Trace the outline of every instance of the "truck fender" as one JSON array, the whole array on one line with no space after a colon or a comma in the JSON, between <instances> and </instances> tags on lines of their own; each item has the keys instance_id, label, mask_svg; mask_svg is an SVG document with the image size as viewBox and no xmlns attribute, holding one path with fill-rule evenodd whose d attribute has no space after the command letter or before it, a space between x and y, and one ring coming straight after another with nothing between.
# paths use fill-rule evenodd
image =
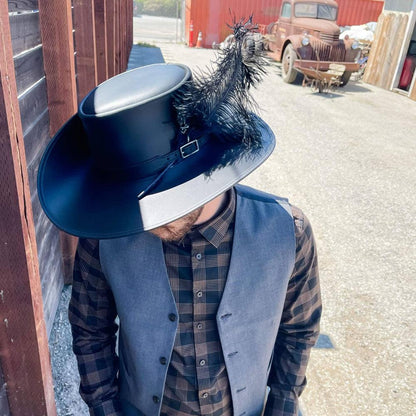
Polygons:
<instances>
[{"instance_id":1,"label":"truck fender","mask_svg":"<svg viewBox=\"0 0 416 416\"><path fill-rule=\"evenodd\" d=\"M301 37L297 35L293 36L289 36L285 41L282 48L281 56L283 56L284 51L288 44L292 44L292 45L298 56L299 56L298 49L302 47L301 41Z\"/></svg>"}]
</instances>

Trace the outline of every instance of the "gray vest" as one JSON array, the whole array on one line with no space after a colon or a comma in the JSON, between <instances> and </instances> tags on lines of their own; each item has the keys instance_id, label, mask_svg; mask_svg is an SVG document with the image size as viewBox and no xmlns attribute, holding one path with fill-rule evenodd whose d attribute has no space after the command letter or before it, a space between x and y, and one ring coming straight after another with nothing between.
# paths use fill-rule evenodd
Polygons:
<instances>
[{"instance_id":1,"label":"gray vest","mask_svg":"<svg viewBox=\"0 0 416 416\"><path fill-rule=\"evenodd\" d=\"M227 281L217 314L217 323L232 395L234 416L259 416L262 410L267 381L273 354L273 349L281 317L288 281L294 267L295 243L293 220L288 201L239 185L237 190L235 228L232 253ZM133 405L145 416L159 415L168 366L160 364L160 357L171 357L178 324L176 304L169 283L161 240L149 233L143 233L128 237L100 241L100 259L103 270L113 292L120 321L119 349L120 365L120 397Z\"/></svg>"}]
</instances>

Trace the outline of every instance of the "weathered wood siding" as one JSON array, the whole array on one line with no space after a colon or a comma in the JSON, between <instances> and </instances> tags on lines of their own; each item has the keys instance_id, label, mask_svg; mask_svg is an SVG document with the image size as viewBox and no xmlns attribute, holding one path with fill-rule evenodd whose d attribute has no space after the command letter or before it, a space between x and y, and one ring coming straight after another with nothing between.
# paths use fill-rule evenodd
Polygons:
<instances>
[{"instance_id":1,"label":"weathered wood siding","mask_svg":"<svg viewBox=\"0 0 416 416\"><path fill-rule=\"evenodd\" d=\"M16 79L24 138L37 243L45 318L48 334L50 333L64 279L69 283L70 279L75 241L72 237L59 233L42 211L37 194L36 180L39 161L51 136L76 109L76 102L72 110L68 111L69 90L76 92L78 102L98 83L125 70L132 43L132 0L72 0L72 23L74 46L73 64L76 70L76 77L62 79L65 70L58 67L67 64L58 57L68 50L68 44L53 40L46 45L42 44L42 27L47 27L43 34L44 40L48 41L54 29L59 38L64 35L48 21L57 2L40 4L50 13L44 12L42 24L40 17L38 0L17 0L8 2ZM44 56L56 58L56 62L44 62Z\"/></svg>"},{"instance_id":2,"label":"weathered wood siding","mask_svg":"<svg viewBox=\"0 0 416 416\"><path fill-rule=\"evenodd\" d=\"M0 313L2 325L0 329L1 360L0 365L7 385L2 383L0 370L0 411L2 416L8 415L7 403L11 414L56 416L48 346L48 338L60 298L64 275L71 275L73 255L74 238L57 230L44 215L38 199L36 183L39 161L51 137L76 111L78 99L97 84L97 55L103 56L107 76L114 75L126 69L128 55L132 45L132 0L30 0L0 0L0 155L1 162L0 177L0 227L4 244L0 245L0 263L1 290ZM110 38L97 46L96 23L100 34L111 33ZM100 1L104 8L108 6L107 15L97 16L95 7ZM74 47L74 39L78 44L77 55Z\"/></svg>"},{"instance_id":3,"label":"weathered wood siding","mask_svg":"<svg viewBox=\"0 0 416 416\"><path fill-rule=\"evenodd\" d=\"M0 37L1 41L0 56L0 202L0 226L2 242L0 246L0 275L1 279L0 304L0 325L1 364L10 411L14 415L35 415L56 416L45 320L33 210L23 128L29 133L36 119L31 119L42 106L42 100L34 100L31 91L41 85L42 79L37 81L36 71L32 78L22 56L29 56L33 65L38 59L35 47L29 42L21 42L22 53L16 55L19 70L15 71L15 62L12 43L12 33L10 23L9 3L3 0L0 3ZM30 117L23 121L21 110ZM24 27L18 33L28 33ZM37 38L29 35L26 39ZM19 82L15 79L18 74Z\"/></svg>"},{"instance_id":4,"label":"weathered wood siding","mask_svg":"<svg viewBox=\"0 0 416 416\"><path fill-rule=\"evenodd\" d=\"M413 86L413 88L410 93L409 98L410 98L416 101L416 82Z\"/></svg>"},{"instance_id":5,"label":"weathered wood siding","mask_svg":"<svg viewBox=\"0 0 416 416\"><path fill-rule=\"evenodd\" d=\"M386 11L379 17L373 43L371 50L363 80L369 83L389 90L392 84L398 62L400 58L400 51L406 35L406 31L409 15L406 13L392 12Z\"/></svg>"},{"instance_id":6,"label":"weathered wood siding","mask_svg":"<svg viewBox=\"0 0 416 416\"><path fill-rule=\"evenodd\" d=\"M43 55L39 23L38 1L21 1L9 1L9 17L12 40L16 80L24 139L32 205L36 236L45 320L48 334L51 330L63 283L63 278L61 266L61 251L58 231L46 217L40 206L37 192L36 179L39 162L45 148L50 139L49 130L49 118L46 83L43 61Z\"/></svg>"}]
</instances>

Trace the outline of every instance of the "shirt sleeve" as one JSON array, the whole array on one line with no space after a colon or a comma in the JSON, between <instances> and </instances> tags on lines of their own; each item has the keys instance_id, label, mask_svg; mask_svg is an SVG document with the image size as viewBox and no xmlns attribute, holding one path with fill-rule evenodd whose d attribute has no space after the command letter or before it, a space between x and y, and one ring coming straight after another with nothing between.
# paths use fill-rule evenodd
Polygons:
<instances>
[{"instance_id":1,"label":"shirt sleeve","mask_svg":"<svg viewBox=\"0 0 416 416\"><path fill-rule=\"evenodd\" d=\"M274 356L268 383L271 388L265 410L264 416L298 416L298 399L306 385L306 378L305 374L311 348L315 345L319 334L319 324L322 308L319 282L317 253L311 225L300 209L292 206L292 212L294 220L296 241L295 265L289 281L282 317L274 349Z\"/></svg>"},{"instance_id":2,"label":"shirt sleeve","mask_svg":"<svg viewBox=\"0 0 416 416\"><path fill-rule=\"evenodd\" d=\"M115 353L116 335L117 327L115 320L117 314L114 299L110 288L101 270L99 258L99 244L97 240L80 239L75 257L72 294L69 306L69 319L71 326L73 338L73 350L77 358L80 379L80 393L83 399L88 405L91 416L122 416L118 394L118 358Z\"/></svg>"}]
</instances>

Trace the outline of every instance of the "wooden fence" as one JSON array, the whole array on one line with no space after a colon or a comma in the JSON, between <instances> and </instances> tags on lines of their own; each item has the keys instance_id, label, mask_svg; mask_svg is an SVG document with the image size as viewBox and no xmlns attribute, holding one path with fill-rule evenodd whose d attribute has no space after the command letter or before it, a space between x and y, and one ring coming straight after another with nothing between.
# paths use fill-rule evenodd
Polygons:
<instances>
[{"instance_id":1,"label":"wooden fence","mask_svg":"<svg viewBox=\"0 0 416 416\"><path fill-rule=\"evenodd\" d=\"M404 41L409 16L405 13L384 12L380 17L378 21L370 56L366 68L364 77L364 81L386 89L390 89L396 70L397 63L400 57L400 47Z\"/></svg>"},{"instance_id":2,"label":"wooden fence","mask_svg":"<svg viewBox=\"0 0 416 416\"><path fill-rule=\"evenodd\" d=\"M0 391L0 408L3 416L8 406L12 415L56 415L47 339L53 322L64 280L70 279L76 239L58 231L47 219L40 207L36 187L36 177L40 158L48 142L65 121L76 112L78 103L87 92L100 82L125 70L132 43L132 0L0 0L0 147L1 172L0 177L0 237L0 362L8 399L5 405L4 389Z\"/></svg>"},{"instance_id":3,"label":"wooden fence","mask_svg":"<svg viewBox=\"0 0 416 416\"><path fill-rule=\"evenodd\" d=\"M364 81L382 88L391 89L397 75L397 69L402 56L402 46L405 42L406 38L409 38L408 26L410 13L388 11L384 11L378 20L377 27L371 51L364 76ZM408 94L409 98L416 100L416 83L414 83L412 88ZM411 33L415 28L411 28Z\"/></svg>"}]
</instances>

